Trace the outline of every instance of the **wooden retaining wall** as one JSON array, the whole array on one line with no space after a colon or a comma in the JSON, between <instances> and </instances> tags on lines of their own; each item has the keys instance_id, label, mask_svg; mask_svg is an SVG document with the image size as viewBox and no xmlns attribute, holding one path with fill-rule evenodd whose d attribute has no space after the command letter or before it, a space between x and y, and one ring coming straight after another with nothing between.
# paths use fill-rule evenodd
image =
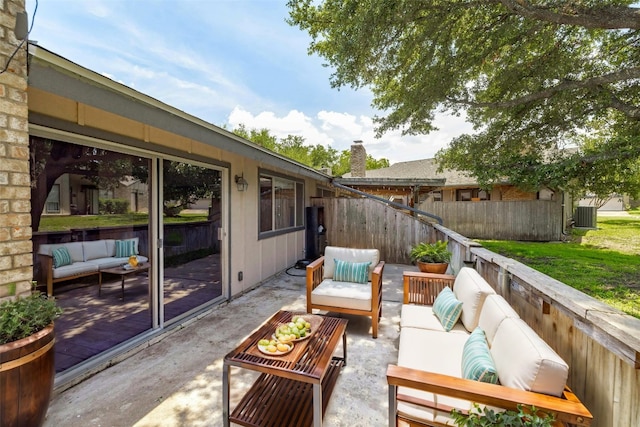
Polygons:
<instances>
[{"instance_id":1,"label":"wooden retaining wall","mask_svg":"<svg viewBox=\"0 0 640 427\"><path fill-rule=\"evenodd\" d=\"M465 241L458 242L444 227L440 230L443 238L448 238L450 246L460 246L471 253L477 270L512 306L519 314L570 366L569 385L595 417L592 426L640 426L640 320L625 314L521 263L494 253L481 247L468 247Z\"/></svg>"},{"instance_id":2,"label":"wooden retaining wall","mask_svg":"<svg viewBox=\"0 0 640 427\"><path fill-rule=\"evenodd\" d=\"M339 246L368 248L372 246L381 250L381 259L391 263L408 263L408 249L418 241L448 240L453 256L450 270L455 273L465 264L474 266L480 273L514 308L519 314L570 366L569 385L594 416L592 427L640 426L640 320L625 314L523 264L487 250L468 238L443 226L424 223L413 217L372 200L364 199L312 199L312 205L324 206L324 218L328 244Z\"/></svg>"}]
</instances>

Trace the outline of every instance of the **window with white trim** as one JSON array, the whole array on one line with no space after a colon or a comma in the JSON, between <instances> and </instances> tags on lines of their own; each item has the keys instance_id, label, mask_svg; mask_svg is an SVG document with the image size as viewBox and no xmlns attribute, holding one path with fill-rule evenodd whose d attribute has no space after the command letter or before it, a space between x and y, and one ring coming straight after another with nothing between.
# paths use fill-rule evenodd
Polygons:
<instances>
[{"instance_id":1,"label":"window with white trim","mask_svg":"<svg viewBox=\"0 0 640 427\"><path fill-rule=\"evenodd\" d=\"M304 226L304 184L296 180L277 175L273 175L268 173L260 173L259 181L260 193L259 226L259 231L261 234L266 233L279 232L297 229Z\"/></svg>"}]
</instances>

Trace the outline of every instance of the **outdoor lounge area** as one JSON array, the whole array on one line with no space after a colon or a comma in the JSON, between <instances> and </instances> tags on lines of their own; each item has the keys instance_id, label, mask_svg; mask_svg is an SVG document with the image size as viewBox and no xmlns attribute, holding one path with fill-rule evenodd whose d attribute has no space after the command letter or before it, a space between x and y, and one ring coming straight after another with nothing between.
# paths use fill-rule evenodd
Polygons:
<instances>
[{"instance_id":1,"label":"outdoor lounge area","mask_svg":"<svg viewBox=\"0 0 640 427\"><path fill-rule=\"evenodd\" d=\"M35 397L47 403L53 391L44 426L217 426L238 418L237 411L247 396L280 396L278 410L292 406L305 412L305 423L287 423L281 411L276 416L269 405L259 408L266 414L257 425L310 425L308 405L282 403L281 394L313 402L313 418L324 412L324 426L391 426L414 427L406 407L434 403L430 393L496 405L533 402L501 385L473 386L458 374L461 344L476 323L476 316L460 332L401 329L405 315L403 277L412 244L443 240L452 254L449 272L459 273L464 266L474 269L500 298L488 298L499 306L509 305L520 319L503 310L506 328L487 339L510 350L511 338L538 337L535 348L549 348L566 363L553 393L574 396L586 407L574 424L595 426L640 426L640 321L520 262L497 254L451 227L441 218L424 222L424 212L399 210L374 198L357 196L323 171L283 156L67 59L35 43L28 44L6 75L11 123L20 125L0 155L0 176L7 198L0 212L5 253L0 290L0 301L30 294L34 284L59 298L65 314L56 320L56 338L46 326L48 341L32 354L63 362L47 386L38 377L27 393L13 393L11 387L0 387L8 397ZM311 261L329 247L375 249L379 274L372 271L365 303L350 295L321 295L321 282L343 280L320 273L311 283L302 270L288 268ZM292 352L277 376L259 352L257 334L273 334L271 327L310 310L333 317L322 321L324 329ZM114 262L119 252L93 251L103 242L136 239L149 264L130 274L108 268L73 272L88 262ZM41 245L68 245L72 249L81 243L83 256L66 254L55 268L39 259ZM291 364L294 354L301 355L310 380L291 385L298 360ZM488 325L497 311L478 306L462 311L478 313L477 324ZM565 222L561 199L539 201ZM522 369L520 360L501 350L502 367ZM172 293L199 297L174 311ZM29 355L9 365L33 376ZM217 254L220 261L191 269L188 262ZM92 351L81 354L67 350L74 337ZM10 0L4 14L11 19L24 5ZM0 404L2 415L30 404ZM134 321L125 328L110 320L120 315ZM490 216L496 227L508 229L500 214ZM460 205L481 209L485 202L469 200ZM450 411L435 402L434 417ZM275 386L254 394L255 384ZM469 215L478 225L484 222L471 209ZM407 395L406 388L420 389L420 396ZM236 356L254 359L242 366ZM201 278L207 267L215 279ZM203 282L210 292L200 299ZM333 364L332 354L347 363ZM442 338L413 340L413 336Z\"/></svg>"},{"instance_id":2,"label":"outdoor lounge area","mask_svg":"<svg viewBox=\"0 0 640 427\"><path fill-rule=\"evenodd\" d=\"M222 379L223 357L265 320L281 309L299 312L306 312L305 278L281 273L255 289L232 301L214 308L199 318L177 327L158 342L145 348L140 352L69 389L54 396L48 411L45 426L192 426L222 426ZM364 316L342 315L347 320L348 362L339 375L324 417L324 426L387 426L388 406L387 365L397 361L400 318L402 299L402 272L407 269L416 270L413 266L390 264L385 266L382 315L377 340L371 337L371 319ZM235 406L258 375L233 367L231 375L233 382L230 406ZM300 270L292 270L290 274L305 274Z\"/></svg>"},{"instance_id":3,"label":"outdoor lounge area","mask_svg":"<svg viewBox=\"0 0 640 427\"><path fill-rule=\"evenodd\" d=\"M88 426L92 425L137 426L204 426L223 425L223 358L264 321L280 310L304 313L306 309L305 278L301 270L291 270L290 274L280 273L257 288L230 302L214 308L197 319L176 328L159 342L145 348L136 354L55 396L50 406L45 426ZM365 316L337 313L328 313L347 320L348 363L340 371L324 416L324 426L389 426L389 391L387 366L397 364L403 301L403 271L418 271L414 266L387 263L383 279L382 312L377 340L371 337L371 321ZM230 392L230 409L234 408L257 378L257 373L232 366L230 373L233 383ZM447 358L447 348L441 346L432 349L436 357ZM340 344L335 352L342 354L343 350Z\"/></svg>"},{"instance_id":4,"label":"outdoor lounge area","mask_svg":"<svg viewBox=\"0 0 640 427\"><path fill-rule=\"evenodd\" d=\"M55 368L58 373L62 372L150 329L149 296L149 285L148 270L122 280L121 276L104 274L101 285L97 275L78 278L57 288L56 300L63 309L63 315L56 320ZM169 321L214 300L223 294L219 278L220 264L219 255L211 255L204 258L166 269L164 285L164 307L165 319Z\"/></svg>"}]
</instances>

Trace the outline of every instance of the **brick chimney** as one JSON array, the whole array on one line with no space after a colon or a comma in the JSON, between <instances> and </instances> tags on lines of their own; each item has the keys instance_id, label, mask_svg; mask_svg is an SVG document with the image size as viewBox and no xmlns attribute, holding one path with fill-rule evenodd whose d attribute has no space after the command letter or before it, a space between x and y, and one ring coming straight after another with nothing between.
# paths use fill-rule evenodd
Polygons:
<instances>
[{"instance_id":1,"label":"brick chimney","mask_svg":"<svg viewBox=\"0 0 640 427\"><path fill-rule=\"evenodd\" d=\"M351 146L351 177L366 177L366 151L361 140L356 140Z\"/></svg>"}]
</instances>

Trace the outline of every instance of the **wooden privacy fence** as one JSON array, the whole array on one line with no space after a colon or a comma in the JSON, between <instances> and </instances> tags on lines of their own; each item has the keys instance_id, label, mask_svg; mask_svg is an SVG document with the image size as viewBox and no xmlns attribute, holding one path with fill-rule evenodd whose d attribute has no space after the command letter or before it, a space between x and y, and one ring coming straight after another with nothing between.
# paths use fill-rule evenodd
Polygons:
<instances>
[{"instance_id":1,"label":"wooden privacy fence","mask_svg":"<svg viewBox=\"0 0 640 427\"><path fill-rule=\"evenodd\" d=\"M484 239L538 241L560 241L564 223L562 205L559 201L543 200L523 200L515 201L424 202L418 206L420 210L434 214L442 218L445 226L469 238Z\"/></svg>"},{"instance_id":2,"label":"wooden privacy fence","mask_svg":"<svg viewBox=\"0 0 640 427\"><path fill-rule=\"evenodd\" d=\"M324 207L324 226L326 230L326 245L361 248L376 248L380 250L381 259L391 263L409 263L409 253L411 248L415 243L423 241L432 241L435 237L435 229L425 222L421 222L406 214L374 200L362 198L313 198L311 205Z\"/></svg>"},{"instance_id":3,"label":"wooden privacy fence","mask_svg":"<svg viewBox=\"0 0 640 427\"><path fill-rule=\"evenodd\" d=\"M466 263L471 263L499 294L507 300L519 314L570 366L569 385L594 416L592 426L599 427L626 426L640 426L640 320L625 314L523 264L487 250L471 240L443 226L427 224L375 201L363 199L312 199L312 205L324 206L324 217L328 244L349 247L375 247L381 251L381 260L392 263L408 263L408 248L417 241L447 240L453 255L451 267L455 273Z\"/></svg>"}]
</instances>

